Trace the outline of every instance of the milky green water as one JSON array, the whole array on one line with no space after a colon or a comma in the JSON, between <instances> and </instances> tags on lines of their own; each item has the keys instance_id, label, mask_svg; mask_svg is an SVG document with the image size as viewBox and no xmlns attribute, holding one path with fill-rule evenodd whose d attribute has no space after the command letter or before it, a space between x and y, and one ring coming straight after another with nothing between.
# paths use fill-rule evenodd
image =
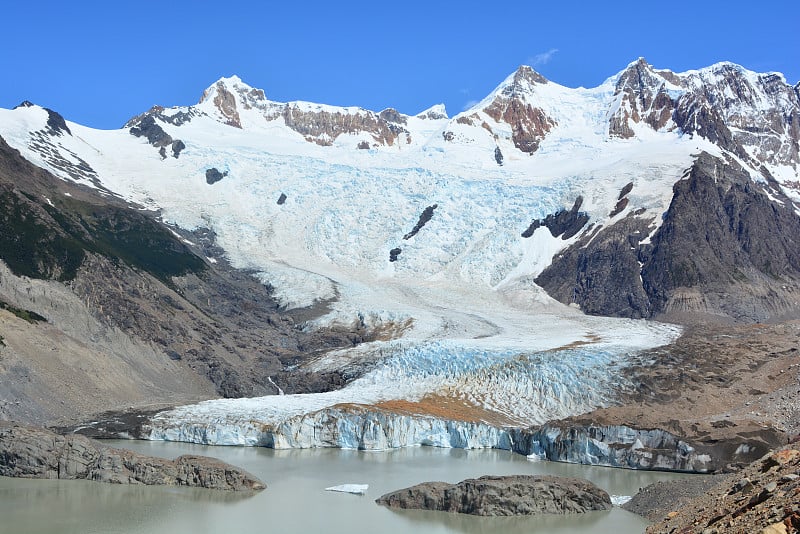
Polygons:
<instances>
[{"instance_id":1,"label":"milky green water","mask_svg":"<svg viewBox=\"0 0 800 534\"><path fill-rule=\"evenodd\" d=\"M154 456L173 457L186 453L211 455L245 468L267 483L268 490L247 497L225 492L183 488L121 486L81 481L55 481L0 478L0 532L9 534L46 533L141 533L153 534L252 533L419 533L501 533L506 534L529 533L642 533L647 523L641 518L615 507L612 511L566 516L542 516L511 518L485 518L439 512L392 511L373 502L384 493L422 482L438 480L453 482L482 475L545 474L582 477L592 481L613 495L630 495L647 484L679 475L528 461L525 457L502 451L470 451L424 447L400 449L388 452L365 452L324 449L277 451L263 448L211 447L178 443L117 441L111 444ZM323 488L344 483L370 484L366 496L327 492Z\"/></svg>"}]
</instances>

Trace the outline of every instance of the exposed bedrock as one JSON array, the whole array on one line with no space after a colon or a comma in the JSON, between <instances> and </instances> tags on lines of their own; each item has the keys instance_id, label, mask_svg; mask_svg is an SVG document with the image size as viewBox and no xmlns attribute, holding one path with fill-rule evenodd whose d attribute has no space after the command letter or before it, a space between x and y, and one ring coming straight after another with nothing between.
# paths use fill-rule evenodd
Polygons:
<instances>
[{"instance_id":1,"label":"exposed bedrock","mask_svg":"<svg viewBox=\"0 0 800 534\"><path fill-rule=\"evenodd\" d=\"M0 476L52 479L82 479L119 484L130 484L188 486L230 491L252 491L265 489L265 485L247 472L213 458L187 455L171 460L145 456L125 450L106 447L81 435L62 436L43 429L0 421Z\"/></svg>"},{"instance_id":2,"label":"exposed bedrock","mask_svg":"<svg viewBox=\"0 0 800 534\"><path fill-rule=\"evenodd\" d=\"M440 482L427 482L384 495L375 502L392 508L433 510L484 516L501 516L580 513L597 510L610 510L612 505L609 494L590 482L575 478L548 476L514 475L510 476L484 476L477 479L468 479L455 484Z\"/></svg>"},{"instance_id":3,"label":"exposed bedrock","mask_svg":"<svg viewBox=\"0 0 800 534\"><path fill-rule=\"evenodd\" d=\"M639 246L639 241L648 234L647 228L650 221L633 216L628 216L611 226L581 238L577 243L555 257L550 267L546 268L536 280L551 296L565 303L577 303L586 314L640 318L652 316L651 302L639 279L640 267L635 247Z\"/></svg>"},{"instance_id":4,"label":"exposed bedrock","mask_svg":"<svg viewBox=\"0 0 800 534\"><path fill-rule=\"evenodd\" d=\"M664 317L680 320L682 316L698 314L742 322L753 322L797 314L800 272L800 221L793 203L767 175L763 183L755 183L737 162L700 154L685 178L674 185L672 201L657 230L650 235L657 221L634 212L610 226L584 234L577 242L557 255L536 280L550 295L564 303L578 303L586 313L641 318Z\"/></svg>"},{"instance_id":5,"label":"exposed bedrock","mask_svg":"<svg viewBox=\"0 0 800 534\"><path fill-rule=\"evenodd\" d=\"M530 238L537 228L546 226L554 237L561 237L564 241L574 236L585 226L589 219L588 214L579 211L584 199L578 195L573 206L570 210L562 210L555 213L547 215L544 219L533 220L529 227L521 234L523 238Z\"/></svg>"},{"instance_id":6,"label":"exposed bedrock","mask_svg":"<svg viewBox=\"0 0 800 534\"><path fill-rule=\"evenodd\" d=\"M418 221L410 232L404 235L403 238L404 240L408 240L415 236L432 218L435 210L438 206L437 204L434 204L425 208L420 216Z\"/></svg>"}]
</instances>

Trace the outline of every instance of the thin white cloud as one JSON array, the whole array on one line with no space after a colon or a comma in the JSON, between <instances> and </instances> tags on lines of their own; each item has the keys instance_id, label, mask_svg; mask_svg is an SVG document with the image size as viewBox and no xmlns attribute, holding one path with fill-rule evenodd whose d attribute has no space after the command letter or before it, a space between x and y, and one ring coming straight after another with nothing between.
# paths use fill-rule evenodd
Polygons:
<instances>
[{"instance_id":1,"label":"thin white cloud","mask_svg":"<svg viewBox=\"0 0 800 534\"><path fill-rule=\"evenodd\" d=\"M559 50L555 48L552 48L547 51L536 55L528 59L528 61L531 66L538 67L545 65L550 62L553 57Z\"/></svg>"},{"instance_id":2,"label":"thin white cloud","mask_svg":"<svg viewBox=\"0 0 800 534\"><path fill-rule=\"evenodd\" d=\"M466 111L470 109L479 103L479 101L477 100L470 100L466 102L462 108L462 111Z\"/></svg>"}]
</instances>

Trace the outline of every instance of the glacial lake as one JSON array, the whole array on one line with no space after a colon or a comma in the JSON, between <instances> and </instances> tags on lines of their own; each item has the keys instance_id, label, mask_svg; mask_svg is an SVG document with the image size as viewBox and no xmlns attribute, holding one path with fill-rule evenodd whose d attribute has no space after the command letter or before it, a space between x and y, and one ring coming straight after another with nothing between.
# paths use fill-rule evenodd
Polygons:
<instances>
[{"instance_id":1,"label":"glacial lake","mask_svg":"<svg viewBox=\"0 0 800 534\"><path fill-rule=\"evenodd\" d=\"M150 455L173 458L184 453L214 456L246 469L267 483L267 490L250 496L193 488L122 486L80 481L27 480L0 477L0 532L17 534L72 533L139 533L156 534L245 533L262 532L342 534L365 533L537 533L578 534L610 532L617 534L645 532L646 520L616 507L610 511L567 516L539 516L508 518L487 518L427 511L392 511L373 502L382 494L421 482L438 480L452 482L483 475L546 474L587 478L614 495L631 495L647 484L686 475L529 461L523 456L497 450L470 450L414 447L382 452L367 452L331 449L281 450L241 447L213 447L180 443L137 441L112 441L106 443ZM347 483L370 484L365 496L325 491L326 487Z\"/></svg>"}]
</instances>

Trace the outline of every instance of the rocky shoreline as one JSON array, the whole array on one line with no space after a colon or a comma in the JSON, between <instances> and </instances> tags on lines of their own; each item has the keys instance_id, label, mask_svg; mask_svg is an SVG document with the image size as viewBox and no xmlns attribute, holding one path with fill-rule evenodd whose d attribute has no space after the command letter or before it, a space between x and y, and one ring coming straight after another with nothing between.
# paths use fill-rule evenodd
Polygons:
<instances>
[{"instance_id":1,"label":"rocky shoreline","mask_svg":"<svg viewBox=\"0 0 800 534\"><path fill-rule=\"evenodd\" d=\"M654 523L647 528L647 534L665 534L677 532L687 534L719 534L723 533L740 534L759 532L766 534L787 534L800 531L800 444L796 443L772 452L752 463L737 473L733 474L657 483L644 488L622 508L643 516Z\"/></svg>"},{"instance_id":2,"label":"rocky shoreline","mask_svg":"<svg viewBox=\"0 0 800 534\"><path fill-rule=\"evenodd\" d=\"M116 484L136 484L198 487L217 490L244 492L260 491L266 488L265 484L252 475L241 469L210 457L186 455L170 460L146 456L122 449L111 448L77 434L63 436L43 429L15 423L0 422L0 476L49 479L83 479Z\"/></svg>"}]
</instances>

